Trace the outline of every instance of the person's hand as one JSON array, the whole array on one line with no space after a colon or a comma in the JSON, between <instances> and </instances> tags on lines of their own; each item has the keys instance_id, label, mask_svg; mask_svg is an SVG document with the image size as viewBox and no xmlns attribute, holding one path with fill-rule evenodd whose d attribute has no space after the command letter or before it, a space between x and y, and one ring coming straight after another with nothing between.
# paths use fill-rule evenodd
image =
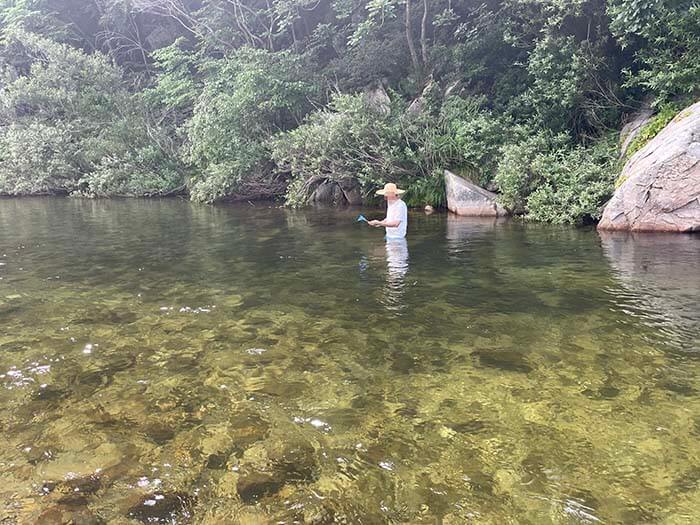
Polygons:
<instances>
[{"instance_id":1,"label":"person's hand","mask_svg":"<svg viewBox=\"0 0 700 525\"><path fill-rule=\"evenodd\" d=\"M375 227L379 227L381 226L381 222L377 220L372 220L368 222L369 225Z\"/></svg>"}]
</instances>

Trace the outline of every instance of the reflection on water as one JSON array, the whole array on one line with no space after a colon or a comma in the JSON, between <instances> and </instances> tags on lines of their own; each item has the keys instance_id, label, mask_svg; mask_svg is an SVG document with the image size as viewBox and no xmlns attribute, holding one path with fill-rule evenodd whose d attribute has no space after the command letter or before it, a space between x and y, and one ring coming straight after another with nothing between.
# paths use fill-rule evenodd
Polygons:
<instances>
[{"instance_id":1,"label":"reflection on water","mask_svg":"<svg viewBox=\"0 0 700 525\"><path fill-rule=\"evenodd\" d=\"M463 217L452 214L446 215L446 234L448 251L453 256L458 257L469 249L469 243L478 242L492 233L494 229L505 224L507 219L492 217Z\"/></svg>"},{"instance_id":2,"label":"reflection on water","mask_svg":"<svg viewBox=\"0 0 700 525\"><path fill-rule=\"evenodd\" d=\"M598 236L594 231L447 216L412 216L408 244L391 244L353 220L357 210L286 210L267 205L202 207L179 201L28 199L0 201L0 448L2 523L238 523L242 524L337 523L534 523L698 523L700 516L700 362L698 358L698 237Z\"/></svg>"},{"instance_id":3,"label":"reflection on water","mask_svg":"<svg viewBox=\"0 0 700 525\"><path fill-rule=\"evenodd\" d=\"M618 295L623 299L629 314L657 327L664 337L673 341L679 349L700 354L700 315L700 243L695 235L664 235L644 233L600 232L603 249L616 275L624 286L624 292ZM696 264L685 264L693 260Z\"/></svg>"},{"instance_id":4,"label":"reflection on water","mask_svg":"<svg viewBox=\"0 0 700 525\"><path fill-rule=\"evenodd\" d=\"M408 245L406 239L386 239L386 246L387 282L386 291L386 303L396 309L402 309L405 305L402 300L404 292L405 282L405 277L409 267L409 258Z\"/></svg>"}]
</instances>

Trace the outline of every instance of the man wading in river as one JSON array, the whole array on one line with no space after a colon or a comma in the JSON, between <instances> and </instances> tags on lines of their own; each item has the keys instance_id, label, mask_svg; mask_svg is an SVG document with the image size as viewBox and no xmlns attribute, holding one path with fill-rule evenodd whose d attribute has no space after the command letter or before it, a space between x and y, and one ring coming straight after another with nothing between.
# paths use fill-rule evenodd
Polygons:
<instances>
[{"instance_id":1,"label":"man wading in river","mask_svg":"<svg viewBox=\"0 0 700 525\"><path fill-rule=\"evenodd\" d=\"M376 194L384 197L387 203L387 214L384 220L371 220L368 224L374 227L386 227L386 239L388 240L405 238L407 227L407 205L398 197L406 191L397 188L396 184L390 183L386 183L383 189L377 191Z\"/></svg>"}]
</instances>

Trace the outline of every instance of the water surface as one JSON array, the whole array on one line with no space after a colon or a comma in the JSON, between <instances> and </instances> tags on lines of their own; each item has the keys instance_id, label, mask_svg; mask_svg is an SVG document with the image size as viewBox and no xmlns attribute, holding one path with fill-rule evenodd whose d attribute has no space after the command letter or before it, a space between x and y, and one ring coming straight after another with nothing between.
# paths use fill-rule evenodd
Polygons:
<instances>
[{"instance_id":1,"label":"water surface","mask_svg":"<svg viewBox=\"0 0 700 525\"><path fill-rule=\"evenodd\" d=\"M5 523L358 523L462 524L700 523L700 236L600 235L591 230L412 214L408 242L386 244L379 231L354 222L357 210L292 211L265 205L195 206L183 201L24 199L0 201L0 522Z\"/></svg>"}]
</instances>

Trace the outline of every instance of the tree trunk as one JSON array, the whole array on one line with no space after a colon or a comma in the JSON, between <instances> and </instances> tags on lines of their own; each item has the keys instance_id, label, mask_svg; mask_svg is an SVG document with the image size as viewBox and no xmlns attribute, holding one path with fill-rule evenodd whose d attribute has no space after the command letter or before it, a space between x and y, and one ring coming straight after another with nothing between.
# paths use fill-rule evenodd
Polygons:
<instances>
[{"instance_id":1,"label":"tree trunk","mask_svg":"<svg viewBox=\"0 0 700 525\"><path fill-rule=\"evenodd\" d=\"M415 47L412 31L411 22L411 0L406 0L405 15L405 24L406 36L409 49L415 73L419 76L421 73L421 69L417 54Z\"/></svg>"},{"instance_id":2,"label":"tree trunk","mask_svg":"<svg viewBox=\"0 0 700 525\"><path fill-rule=\"evenodd\" d=\"M420 37L421 51L424 71L428 71L429 67L428 49L427 40L427 23L429 8L428 4L428 0L423 0L423 14L421 22L421 35Z\"/></svg>"}]
</instances>

